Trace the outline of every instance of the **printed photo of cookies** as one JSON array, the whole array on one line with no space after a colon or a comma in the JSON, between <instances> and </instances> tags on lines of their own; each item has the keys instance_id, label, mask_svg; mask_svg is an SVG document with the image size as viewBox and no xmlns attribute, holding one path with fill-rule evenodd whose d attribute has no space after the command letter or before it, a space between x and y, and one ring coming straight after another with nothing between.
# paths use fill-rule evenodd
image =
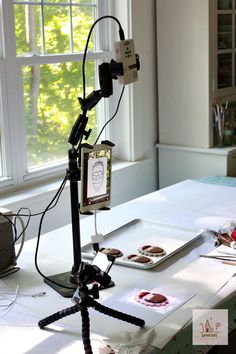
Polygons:
<instances>
[{"instance_id":1,"label":"printed photo of cookies","mask_svg":"<svg viewBox=\"0 0 236 354\"><path fill-rule=\"evenodd\" d=\"M165 306L170 303L169 302L166 296L163 295L158 293L146 291L142 291L137 294L136 293L135 300L138 302L146 306L155 307Z\"/></svg>"}]
</instances>

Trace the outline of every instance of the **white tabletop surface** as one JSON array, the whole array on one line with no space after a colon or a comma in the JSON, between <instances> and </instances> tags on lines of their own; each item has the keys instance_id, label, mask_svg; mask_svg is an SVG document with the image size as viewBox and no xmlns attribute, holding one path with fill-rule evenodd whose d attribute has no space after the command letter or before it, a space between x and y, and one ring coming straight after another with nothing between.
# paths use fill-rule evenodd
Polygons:
<instances>
[{"instance_id":1,"label":"white tabletop surface","mask_svg":"<svg viewBox=\"0 0 236 354\"><path fill-rule=\"evenodd\" d=\"M116 265L111 268L110 274L116 285L112 288L100 292L100 301L106 305L119 310L123 309L135 315L135 309L125 306L118 300L125 294L137 289L159 289L178 296L180 290L189 297L187 301L154 326L147 322L147 326L143 329L90 310L91 336L94 353L106 353L108 343L118 353L140 353L142 348L149 344L158 348L164 348L166 344L185 324L191 322L193 308L211 308L234 294L235 289L234 266L224 265L218 260L199 257L199 254L205 254L213 249L213 242L205 236L195 241L175 255L150 270L143 270ZM19 285L18 296L13 306L6 311L0 311L1 346L8 349L4 352L8 354L39 353L83 353L81 334L81 318L79 313L64 318L50 325L46 330L40 330L37 325L38 321L62 309L73 305L70 299L64 298L43 282L42 278L37 272L34 265L34 255L36 240L26 241L18 262L20 271L0 281L0 295L5 294L5 301L10 303L14 298L14 292ZM236 214L236 188L211 185L188 180L150 194L104 212L97 212L97 232L106 234L135 219L139 219L193 228L197 230L217 229L227 222L233 220ZM69 271L73 262L72 247L71 225L64 227L44 235L41 238L38 259L38 264L42 272L46 275ZM90 241L90 237L94 232L94 217L89 217L81 220L81 242L83 246ZM31 296L45 291L45 296Z\"/></svg>"}]
</instances>

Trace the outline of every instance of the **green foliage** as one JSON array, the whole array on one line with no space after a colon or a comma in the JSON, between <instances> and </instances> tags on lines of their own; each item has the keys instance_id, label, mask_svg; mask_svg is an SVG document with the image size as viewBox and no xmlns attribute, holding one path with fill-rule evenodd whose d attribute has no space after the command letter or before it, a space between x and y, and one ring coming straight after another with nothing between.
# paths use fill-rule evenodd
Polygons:
<instances>
[{"instance_id":1,"label":"green foliage","mask_svg":"<svg viewBox=\"0 0 236 354\"><path fill-rule=\"evenodd\" d=\"M81 63L66 62L54 64L28 65L22 67L25 108L25 118L28 160L29 168L65 158L67 158L67 151L69 147L67 140L73 125L81 111L77 97L83 96L82 67ZM17 55L25 55L36 52L41 55L43 49L42 40L40 9L38 5L15 5L15 22ZM68 9L62 6L48 6L44 5L44 35L45 41L44 46L46 54L70 53L70 43L70 19ZM74 7L72 14L73 41L75 50L83 51L91 25L94 21L92 15L94 10L89 7ZM86 88L87 94L93 90L95 85L95 62L86 62ZM87 128L92 128L91 140L93 142L97 135L96 110L89 111L89 123ZM93 49L93 42L92 37L88 48Z\"/></svg>"}]
</instances>

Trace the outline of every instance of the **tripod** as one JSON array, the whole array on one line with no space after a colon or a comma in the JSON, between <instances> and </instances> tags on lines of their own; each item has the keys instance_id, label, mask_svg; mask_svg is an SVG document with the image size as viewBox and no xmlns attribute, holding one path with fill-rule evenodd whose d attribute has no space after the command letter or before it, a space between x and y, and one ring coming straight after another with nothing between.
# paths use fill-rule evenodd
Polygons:
<instances>
[{"instance_id":1,"label":"tripod","mask_svg":"<svg viewBox=\"0 0 236 354\"><path fill-rule=\"evenodd\" d=\"M98 284L94 283L90 290L85 283L98 280L99 279L100 284L105 286L110 280L110 276L106 273L101 271L97 266L91 265L87 263L82 263L83 269L82 271L78 273L79 282L79 286L75 294L77 293L78 291L78 297L75 295L74 296L75 305L57 312L43 319L38 322L38 326L42 329L48 325L60 319L78 312L80 311L81 315L82 323L82 337L85 354L93 354L90 338L90 321L89 316L88 307L91 307L97 311L109 316L122 320L140 327L144 327L145 321L136 317L118 311L105 306L101 304L94 300L99 298L99 291ZM81 281L82 278L85 281Z\"/></svg>"}]
</instances>

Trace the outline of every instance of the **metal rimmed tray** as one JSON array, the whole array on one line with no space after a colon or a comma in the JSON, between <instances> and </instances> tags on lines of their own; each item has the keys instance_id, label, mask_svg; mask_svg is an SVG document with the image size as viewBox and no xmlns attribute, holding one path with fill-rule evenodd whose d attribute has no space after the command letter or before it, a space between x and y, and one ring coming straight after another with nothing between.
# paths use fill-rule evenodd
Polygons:
<instances>
[{"instance_id":1,"label":"metal rimmed tray","mask_svg":"<svg viewBox=\"0 0 236 354\"><path fill-rule=\"evenodd\" d=\"M203 230L198 230L190 228L181 227L176 225L160 223L141 219L135 219L105 235L100 247L107 248L115 248L120 250L124 256L116 258L115 263L120 265L143 269L149 269L156 266L194 241L201 236ZM164 256L150 257L154 263L151 264L137 263L132 261L128 261L123 258L129 255L134 254L141 255L138 250L138 248L143 245L150 245L162 247L166 252ZM82 248L82 257L91 259L94 258L94 254L91 242L83 247Z\"/></svg>"}]
</instances>

